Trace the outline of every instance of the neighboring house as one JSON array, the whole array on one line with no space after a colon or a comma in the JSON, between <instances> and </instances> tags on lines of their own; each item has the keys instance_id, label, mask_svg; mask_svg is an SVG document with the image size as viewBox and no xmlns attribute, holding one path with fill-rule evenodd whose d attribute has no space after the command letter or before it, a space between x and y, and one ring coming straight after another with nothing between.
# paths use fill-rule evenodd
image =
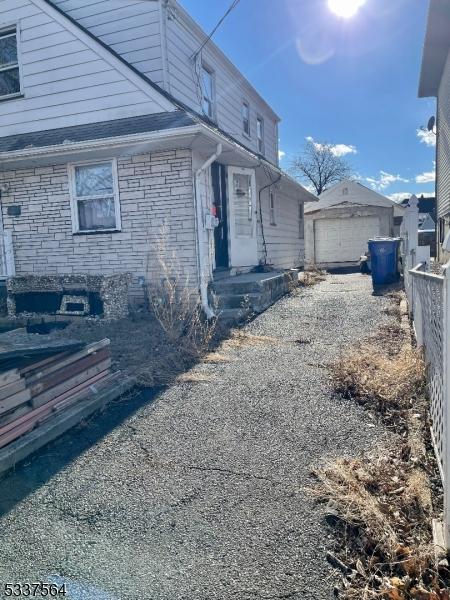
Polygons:
<instances>
[{"instance_id":1,"label":"neighboring house","mask_svg":"<svg viewBox=\"0 0 450 600\"><path fill-rule=\"evenodd\" d=\"M308 203L305 209L305 225L306 263L329 268L355 265L367 250L367 243L370 238L394 235L394 219L399 219L398 228L405 209L391 200L353 180L346 180L337 184L320 195L318 203Z\"/></svg>"},{"instance_id":2,"label":"neighboring house","mask_svg":"<svg viewBox=\"0 0 450 600\"><path fill-rule=\"evenodd\" d=\"M436 199L433 197L425 198L423 195L418 198L419 220L418 241L420 246L430 246L430 255L435 258L436 254ZM399 204L406 208L410 198L406 198Z\"/></svg>"},{"instance_id":3,"label":"neighboring house","mask_svg":"<svg viewBox=\"0 0 450 600\"><path fill-rule=\"evenodd\" d=\"M304 202L316 198L278 168L278 116L175 0L2 0L0 7L0 139L1 238L4 242L2 275L132 272L131 297L140 303L145 285L160 276L154 248L165 226L167 233L167 253L176 252L184 275L200 290L207 311L207 287L219 268L232 275L264 263L283 270L304 264Z\"/></svg>"},{"instance_id":4,"label":"neighboring house","mask_svg":"<svg viewBox=\"0 0 450 600\"><path fill-rule=\"evenodd\" d=\"M450 230L450 0L430 0L428 20L422 62L419 90L419 97L437 97L436 131L436 195L437 213L435 221L437 225L437 256L442 263L450 259L450 254L441 248L446 235Z\"/></svg>"}]
</instances>

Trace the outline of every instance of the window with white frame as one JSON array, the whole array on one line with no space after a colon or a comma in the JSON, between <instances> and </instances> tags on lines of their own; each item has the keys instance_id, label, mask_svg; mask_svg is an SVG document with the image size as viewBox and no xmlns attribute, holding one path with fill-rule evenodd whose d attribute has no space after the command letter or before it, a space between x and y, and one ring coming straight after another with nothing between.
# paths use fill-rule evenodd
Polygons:
<instances>
[{"instance_id":1,"label":"window with white frame","mask_svg":"<svg viewBox=\"0 0 450 600\"><path fill-rule=\"evenodd\" d=\"M202 63L201 70L201 85L202 103L202 107L203 113L211 119L214 119L215 113L215 86L214 75L213 71L203 64Z\"/></svg>"},{"instance_id":2,"label":"window with white frame","mask_svg":"<svg viewBox=\"0 0 450 600\"><path fill-rule=\"evenodd\" d=\"M243 101L242 108L242 112L243 132L248 136L250 136L250 107L248 102L247 101Z\"/></svg>"},{"instance_id":3,"label":"window with white frame","mask_svg":"<svg viewBox=\"0 0 450 600\"><path fill-rule=\"evenodd\" d=\"M12 27L5 29L0 29L0 99L6 97L17 95L21 93L18 44L17 39L17 27Z\"/></svg>"},{"instance_id":4,"label":"window with white frame","mask_svg":"<svg viewBox=\"0 0 450 600\"><path fill-rule=\"evenodd\" d=\"M87 232L120 230L120 209L118 192L117 171L116 161L102 161L91 163L76 164L70 166L70 181L72 206L73 232Z\"/></svg>"},{"instance_id":5,"label":"window with white frame","mask_svg":"<svg viewBox=\"0 0 450 600\"><path fill-rule=\"evenodd\" d=\"M264 145L264 121L262 117L258 116L257 119L257 126L256 130L257 138L257 146L258 152L263 155L265 150Z\"/></svg>"},{"instance_id":6,"label":"window with white frame","mask_svg":"<svg viewBox=\"0 0 450 600\"><path fill-rule=\"evenodd\" d=\"M272 225L276 225L275 203L276 202L275 193L273 190L270 190L269 195L269 206L270 224Z\"/></svg>"},{"instance_id":7,"label":"window with white frame","mask_svg":"<svg viewBox=\"0 0 450 600\"><path fill-rule=\"evenodd\" d=\"M298 206L299 216L299 237L300 239L304 239L304 203L300 201L299 202Z\"/></svg>"}]
</instances>

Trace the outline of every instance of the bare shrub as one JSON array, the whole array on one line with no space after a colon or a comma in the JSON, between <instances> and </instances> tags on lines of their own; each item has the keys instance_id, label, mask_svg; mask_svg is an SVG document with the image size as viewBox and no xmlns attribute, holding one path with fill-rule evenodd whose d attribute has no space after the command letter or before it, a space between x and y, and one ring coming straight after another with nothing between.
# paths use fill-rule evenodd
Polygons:
<instances>
[{"instance_id":1,"label":"bare shrub","mask_svg":"<svg viewBox=\"0 0 450 600\"><path fill-rule=\"evenodd\" d=\"M157 240L151 245L147 262L147 280L152 282L147 289L147 297L149 306L171 343L175 344L185 352L195 357L201 356L209 347L214 335L216 327L216 319L208 320L203 311L198 295L198 290L190 282L189 275L181 263L176 250L169 247L167 227L163 226ZM156 264L156 277L154 268L150 274L150 264Z\"/></svg>"}]
</instances>

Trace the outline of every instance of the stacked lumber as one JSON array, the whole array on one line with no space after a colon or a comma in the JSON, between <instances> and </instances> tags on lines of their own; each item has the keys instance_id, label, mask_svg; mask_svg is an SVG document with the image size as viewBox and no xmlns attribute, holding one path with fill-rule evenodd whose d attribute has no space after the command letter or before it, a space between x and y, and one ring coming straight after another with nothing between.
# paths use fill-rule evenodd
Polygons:
<instances>
[{"instance_id":1,"label":"stacked lumber","mask_svg":"<svg viewBox=\"0 0 450 600\"><path fill-rule=\"evenodd\" d=\"M87 345L77 342L72 342L47 345L41 343L39 347L23 344L18 353L13 344L2 352L2 338L0 334L0 448L4 447L21 436L31 431L46 421L75 403L85 398L88 394L95 393L99 387L111 382L117 374L111 375L110 370L111 364L110 341L106 339Z\"/></svg>"}]
</instances>

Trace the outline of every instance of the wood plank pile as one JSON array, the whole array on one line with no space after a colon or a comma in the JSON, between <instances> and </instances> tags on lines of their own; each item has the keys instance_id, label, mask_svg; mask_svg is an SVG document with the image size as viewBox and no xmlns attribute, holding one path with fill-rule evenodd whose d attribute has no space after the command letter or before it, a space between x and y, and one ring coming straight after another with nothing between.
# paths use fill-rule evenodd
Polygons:
<instances>
[{"instance_id":1,"label":"wood plank pile","mask_svg":"<svg viewBox=\"0 0 450 600\"><path fill-rule=\"evenodd\" d=\"M22 330L16 330L0 336L0 448L4 447L66 409L107 385L111 384L118 374L111 374L110 340L106 339L87 345L77 341L54 340L46 343L39 334L27 334Z\"/></svg>"}]
</instances>

